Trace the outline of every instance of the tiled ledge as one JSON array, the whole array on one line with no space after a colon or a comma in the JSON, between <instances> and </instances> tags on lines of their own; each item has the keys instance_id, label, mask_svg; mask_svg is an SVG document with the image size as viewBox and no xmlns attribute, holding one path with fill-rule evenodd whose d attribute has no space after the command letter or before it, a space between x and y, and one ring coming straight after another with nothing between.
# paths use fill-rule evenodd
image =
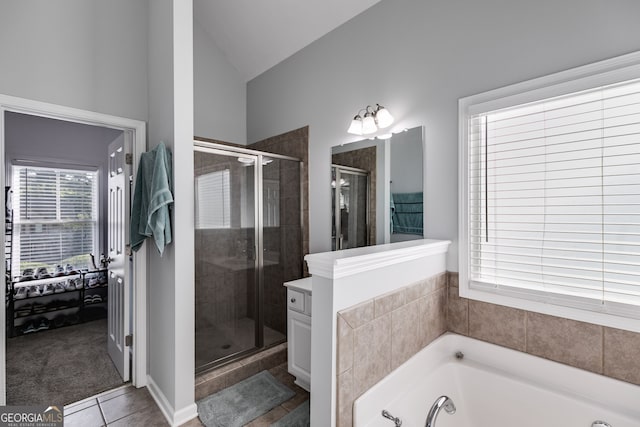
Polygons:
<instances>
[{"instance_id":1,"label":"tiled ledge","mask_svg":"<svg viewBox=\"0 0 640 427\"><path fill-rule=\"evenodd\" d=\"M207 396L239 382L263 370L267 370L275 367L287 361L287 343L283 343L246 358L203 373L196 376L195 381L195 400L199 400Z\"/></svg>"}]
</instances>

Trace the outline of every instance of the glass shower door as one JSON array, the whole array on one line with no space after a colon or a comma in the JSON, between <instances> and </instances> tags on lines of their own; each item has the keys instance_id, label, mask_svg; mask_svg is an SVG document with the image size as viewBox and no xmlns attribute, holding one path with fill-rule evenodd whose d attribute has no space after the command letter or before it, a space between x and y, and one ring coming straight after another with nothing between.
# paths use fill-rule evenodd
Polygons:
<instances>
[{"instance_id":1,"label":"glass shower door","mask_svg":"<svg viewBox=\"0 0 640 427\"><path fill-rule=\"evenodd\" d=\"M341 166L332 166L332 179L333 235L332 250L338 250L365 246L369 244L369 217L368 213L369 199L369 183L368 172Z\"/></svg>"},{"instance_id":2,"label":"glass shower door","mask_svg":"<svg viewBox=\"0 0 640 427\"><path fill-rule=\"evenodd\" d=\"M196 267L195 272L196 288L196 367L200 370L234 357L242 353L255 350L258 346L258 325L260 311L258 307L258 261L256 252L257 232L256 192L257 182L256 166L258 157L209 149L195 152L195 239Z\"/></svg>"},{"instance_id":3,"label":"glass shower door","mask_svg":"<svg viewBox=\"0 0 640 427\"><path fill-rule=\"evenodd\" d=\"M300 167L300 161L262 156L262 262L263 267L262 271L263 315L263 343L265 347L286 341L287 325L286 289L282 283L302 278L302 249Z\"/></svg>"}]
</instances>

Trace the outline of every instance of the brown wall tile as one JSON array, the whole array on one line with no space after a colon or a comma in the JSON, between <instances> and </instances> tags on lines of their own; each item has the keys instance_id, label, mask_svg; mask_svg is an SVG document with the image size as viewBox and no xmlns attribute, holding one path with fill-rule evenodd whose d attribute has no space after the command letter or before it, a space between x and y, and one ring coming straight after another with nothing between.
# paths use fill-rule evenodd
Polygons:
<instances>
[{"instance_id":1,"label":"brown wall tile","mask_svg":"<svg viewBox=\"0 0 640 427\"><path fill-rule=\"evenodd\" d=\"M353 403L356 397L354 387L353 370L349 370L338 375L337 382L337 415L336 419L337 423L337 427L351 427L353 418Z\"/></svg>"},{"instance_id":2,"label":"brown wall tile","mask_svg":"<svg viewBox=\"0 0 640 427\"><path fill-rule=\"evenodd\" d=\"M598 373L602 373L603 360L602 356L603 350L602 344L603 340L603 327L597 325L535 313L527 312L527 346L526 350L528 353Z\"/></svg>"},{"instance_id":3,"label":"brown wall tile","mask_svg":"<svg viewBox=\"0 0 640 427\"><path fill-rule=\"evenodd\" d=\"M447 326L449 331L463 335L469 335L468 300L459 296L459 289L456 287L449 287L448 291L447 322Z\"/></svg>"},{"instance_id":4,"label":"brown wall tile","mask_svg":"<svg viewBox=\"0 0 640 427\"><path fill-rule=\"evenodd\" d=\"M354 329L358 328L373 320L374 318L374 300L369 300L354 306L342 311L339 313L350 326Z\"/></svg>"},{"instance_id":5,"label":"brown wall tile","mask_svg":"<svg viewBox=\"0 0 640 427\"><path fill-rule=\"evenodd\" d=\"M525 312L521 310L482 302L473 300L469 300L469 336L489 342L521 351L525 351Z\"/></svg>"},{"instance_id":6,"label":"brown wall tile","mask_svg":"<svg viewBox=\"0 0 640 427\"><path fill-rule=\"evenodd\" d=\"M432 279L436 282L434 283L435 289L445 289L448 285L449 280L448 275L446 272L436 276Z\"/></svg>"},{"instance_id":7,"label":"brown wall tile","mask_svg":"<svg viewBox=\"0 0 640 427\"><path fill-rule=\"evenodd\" d=\"M447 274L448 278L448 283L449 287L459 287L459 274L456 272L450 272Z\"/></svg>"},{"instance_id":8,"label":"brown wall tile","mask_svg":"<svg viewBox=\"0 0 640 427\"><path fill-rule=\"evenodd\" d=\"M391 334L391 313L375 319L354 331L354 361L358 361L354 365L354 383L355 395L359 396L391 371L391 351L392 347Z\"/></svg>"},{"instance_id":9,"label":"brown wall tile","mask_svg":"<svg viewBox=\"0 0 640 427\"><path fill-rule=\"evenodd\" d=\"M640 385L640 334L628 331L610 328L604 328L604 374L608 376L632 383Z\"/></svg>"},{"instance_id":10,"label":"brown wall tile","mask_svg":"<svg viewBox=\"0 0 640 427\"><path fill-rule=\"evenodd\" d=\"M340 374L352 368L353 364L354 340L354 334L353 330L342 316L339 314L337 318L337 333L338 337L337 346L337 373Z\"/></svg>"},{"instance_id":11,"label":"brown wall tile","mask_svg":"<svg viewBox=\"0 0 640 427\"><path fill-rule=\"evenodd\" d=\"M420 343L419 350L427 345L442 334L446 332L447 328L446 316L447 304L447 300L446 289L440 289L419 300L420 308L420 336L419 334Z\"/></svg>"},{"instance_id":12,"label":"brown wall tile","mask_svg":"<svg viewBox=\"0 0 640 427\"><path fill-rule=\"evenodd\" d=\"M435 279L424 279L408 286L403 289L405 295L405 299L407 302L417 300L429 294L429 292L433 291L435 287Z\"/></svg>"},{"instance_id":13,"label":"brown wall tile","mask_svg":"<svg viewBox=\"0 0 640 427\"><path fill-rule=\"evenodd\" d=\"M401 289L386 294L382 296L378 297L374 299L374 316L379 317L392 311L404 305L405 303L405 292Z\"/></svg>"},{"instance_id":14,"label":"brown wall tile","mask_svg":"<svg viewBox=\"0 0 640 427\"><path fill-rule=\"evenodd\" d=\"M419 301L414 301L399 308L391 313L392 325L392 336L391 369L395 369L420 350L421 344L419 337L420 335L420 325L421 325Z\"/></svg>"}]
</instances>

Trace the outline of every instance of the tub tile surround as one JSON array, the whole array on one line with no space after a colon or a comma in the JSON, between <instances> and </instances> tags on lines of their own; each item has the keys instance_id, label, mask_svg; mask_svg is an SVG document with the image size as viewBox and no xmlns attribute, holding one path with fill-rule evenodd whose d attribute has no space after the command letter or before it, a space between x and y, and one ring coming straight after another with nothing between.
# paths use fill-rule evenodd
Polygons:
<instances>
[{"instance_id":1,"label":"tub tile surround","mask_svg":"<svg viewBox=\"0 0 640 427\"><path fill-rule=\"evenodd\" d=\"M339 312L337 322L337 377L337 426L352 426L352 409L355 399L429 343L446 331L447 274L443 273L417 282L399 289L361 303Z\"/></svg>"},{"instance_id":2,"label":"tub tile surround","mask_svg":"<svg viewBox=\"0 0 640 427\"><path fill-rule=\"evenodd\" d=\"M449 331L468 336L495 344L516 349L537 356L635 384L640 385L640 360L637 355L640 348L640 334L636 333L573 320L469 300L458 296L458 273L448 272L449 280L447 327Z\"/></svg>"},{"instance_id":3,"label":"tub tile surround","mask_svg":"<svg viewBox=\"0 0 640 427\"><path fill-rule=\"evenodd\" d=\"M640 334L622 330L461 298L458 292L458 274L450 272L428 278L340 311L337 315L337 392L336 425L340 427L353 425L353 402L368 389L439 336L448 331L520 351L631 383L640 385L640 360L637 355L640 348Z\"/></svg>"},{"instance_id":4,"label":"tub tile surround","mask_svg":"<svg viewBox=\"0 0 640 427\"><path fill-rule=\"evenodd\" d=\"M512 308L471 300L468 302L469 320L468 332L470 336L481 340L490 342L519 351L525 351L525 312Z\"/></svg>"}]
</instances>

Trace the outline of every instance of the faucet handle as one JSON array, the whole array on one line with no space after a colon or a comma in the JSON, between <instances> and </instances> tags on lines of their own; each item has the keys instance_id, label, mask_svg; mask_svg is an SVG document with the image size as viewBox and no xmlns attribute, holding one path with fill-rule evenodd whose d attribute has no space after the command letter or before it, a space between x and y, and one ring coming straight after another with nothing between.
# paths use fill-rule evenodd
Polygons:
<instances>
[{"instance_id":1,"label":"faucet handle","mask_svg":"<svg viewBox=\"0 0 640 427\"><path fill-rule=\"evenodd\" d=\"M395 417L386 410L383 410L382 412L382 416L394 422L395 423L395 427L399 427L402 425L402 421L400 418L396 417Z\"/></svg>"}]
</instances>

